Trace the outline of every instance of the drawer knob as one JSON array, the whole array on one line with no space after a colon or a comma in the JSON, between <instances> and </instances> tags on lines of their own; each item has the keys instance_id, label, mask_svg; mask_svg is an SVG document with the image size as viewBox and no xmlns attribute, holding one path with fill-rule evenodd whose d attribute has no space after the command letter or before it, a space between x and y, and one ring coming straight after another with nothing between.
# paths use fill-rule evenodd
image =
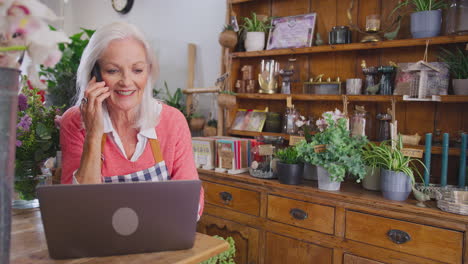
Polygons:
<instances>
[{"instance_id":1,"label":"drawer knob","mask_svg":"<svg viewBox=\"0 0 468 264\"><path fill-rule=\"evenodd\" d=\"M409 234L403 231L394 229L392 229L387 232L387 235L391 241L397 244L403 244L411 240L411 238Z\"/></svg>"},{"instance_id":2,"label":"drawer knob","mask_svg":"<svg viewBox=\"0 0 468 264\"><path fill-rule=\"evenodd\" d=\"M228 192L220 192L219 194L220 198L225 202L223 203L227 203L225 204L229 203L232 199L232 194Z\"/></svg>"},{"instance_id":3,"label":"drawer knob","mask_svg":"<svg viewBox=\"0 0 468 264\"><path fill-rule=\"evenodd\" d=\"M307 219L308 215L305 211L302 210L297 208L294 208L290 210L290 215L294 218L298 220L303 220Z\"/></svg>"}]
</instances>

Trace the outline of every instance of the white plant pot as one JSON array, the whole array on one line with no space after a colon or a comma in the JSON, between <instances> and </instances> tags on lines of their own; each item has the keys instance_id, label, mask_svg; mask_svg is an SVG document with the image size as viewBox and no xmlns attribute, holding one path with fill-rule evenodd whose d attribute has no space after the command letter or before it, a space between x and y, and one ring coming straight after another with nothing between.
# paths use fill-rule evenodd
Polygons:
<instances>
[{"instance_id":1,"label":"white plant pot","mask_svg":"<svg viewBox=\"0 0 468 264\"><path fill-rule=\"evenodd\" d=\"M341 182L337 182L331 181L330 176L330 175L327 170L320 166L317 166L318 182L318 188L322 190L333 191L338 191L340 188Z\"/></svg>"},{"instance_id":2,"label":"white plant pot","mask_svg":"<svg viewBox=\"0 0 468 264\"><path fill-rule=\"evenodd\" d=\"M456 95L468 95L468 79L453 79L452 82L454 93Z\"/></svg>"},{"instance_id":3,"label":"white plant pot","mask_svg":"<svg viewBox=\"0 0 468 264\"><path fill-rule=\"evenodd\" d=\"M245 45L246 51L256 51L263 50L265 46L265 33L263 32L247 32L247 33L244 45Z\"/></svg>"}]
</instances>

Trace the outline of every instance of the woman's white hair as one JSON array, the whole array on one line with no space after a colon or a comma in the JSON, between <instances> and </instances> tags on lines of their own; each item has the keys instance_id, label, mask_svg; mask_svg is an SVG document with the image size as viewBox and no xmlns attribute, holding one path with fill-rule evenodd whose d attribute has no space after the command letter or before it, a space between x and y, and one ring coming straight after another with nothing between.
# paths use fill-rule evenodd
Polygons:
<instances>
[{"instance_id":1,"label":"woman's white hair","mask_svg":"<svg viewBox=\"0 0 468 264\"><path fill-rule=\"evenodd\" d=\"M159 67L155 56L149 44L146 40L142 32L134 25L124 22L113 22L98 29L93 35L83 52L81 60L77 73L77 92L75 105L79 105L83 97L89 81L91 78L91 72L95 64L111 41L129 38L132 38L142 43L145 49L148 63L150 66L150 70L148 79L137 115L137 119L135 125L136 128L143 129L155 127L158 121L159 113L155 110L155 104L160 103L153 98L152 91L158 75Z\"/></svg>"}]
</instances>

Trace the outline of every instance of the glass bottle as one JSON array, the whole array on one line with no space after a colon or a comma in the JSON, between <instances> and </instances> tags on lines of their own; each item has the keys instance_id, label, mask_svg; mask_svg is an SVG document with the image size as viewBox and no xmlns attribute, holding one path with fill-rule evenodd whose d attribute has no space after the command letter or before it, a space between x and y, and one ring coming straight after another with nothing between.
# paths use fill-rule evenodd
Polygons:
<instances>
[{"instance_id":1,"label":"glass bottle","mask_svg":"<svg viewBox=\"0 0 468 264\"><path fill-rule=\"evenodd\" d=\"M456 34L460 35L468 33L468 0L451 0L449 6L447 10L446 27L447 34Z\"/></svg>"},{"instance_id":2,"label":"glass bottle","mask_svg":"<svg viewBox=\"0 0 468 264\"><path fill-rule=\"evenodd\" d=\"M291 108L287 108L283 121L283 133L293 135L297 133L297 129L298 129L295 123L299 117L299 113L297 111L294 107L294 104Z\"/></svg>"},{"instance_id":3,"label":"glass bottle","mask_svg":"<svg viewBox=\"0 0 468 264\"><path fill-rule=\"evenodd\" d=\"M377 120L379 120L379 129L378 133L377 138L378 141L382 141L391 139L390 128L390 123L392 118L390 114L386 113L387 114L377 114Z\"/></svg>"},{"instance_id":4,"label":"glass bottle","mask_svg":"<svg viewBox=\"0 0 468 264\"><path fill-rule=\"evenodd\" d=\"M367 113L364 109L364 107L355 110L353 115L351 118L350 128L352 136L366 136Z\"/></svg>"}]
</instances>

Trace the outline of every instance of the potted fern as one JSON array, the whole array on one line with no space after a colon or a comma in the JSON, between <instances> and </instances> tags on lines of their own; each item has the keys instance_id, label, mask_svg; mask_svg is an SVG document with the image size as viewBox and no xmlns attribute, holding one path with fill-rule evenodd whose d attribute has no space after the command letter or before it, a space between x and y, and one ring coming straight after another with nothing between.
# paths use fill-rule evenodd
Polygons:
<instances>
[{"instance_id":1,"label":"potted fern","mask_svg":"<svg viewBox=\"0 0 468 264\"><path fill-rule=\"evenodd\" d=\"M439 58L443 61L448 65L453 78L452 80L453 90L455 95L468 95L468 52L464 51L457 47L456 51L447 50L442 48L440 53Z\"/></svg>"},{"instance_id":2,"label":"potted fern","mask_svg":"<svg viewBox=\"0 0 468 264\"><path fill-rule=\"evenodd\" d=\"M340 189L340 184L344 179L347 172L357 177L357 182L360 182L366 175L365 165L361 156L361 148L368 143L366 138L362 136L352 136L347 127L347 119L338 109L333 112L327 112L322 115L323 119L316 120L320 132L314 135L310 143L303 141L297 145L299 156L306 162L317 166L318 182L318 188L324 190L335 191Z\"/></svg>"},{"instance_id":3,"label":"potted fern","mask_svg":"<svg viewBox=\"0 0 468 264\"><path fill-rule=\"evenodd\" d=\"M246 38L244 44L247 51L254 51L263 50L265 46L265 36L266 32L270 29L270 25L268 25L269 18L264 19L260 19L256 13L252 13L252 18L244 17L244 23L242 27L246 32Z\"/></svg>"},{"instance_id":4,"label":"potted fern","mask_svg":"<svg viewBox=\"0 0 468 264\"><path fill-rule=\"evenodd\" d=\"M405 6L412 6L414 11L411 15L411 31L413 38L425 38L438 36L440 34L442 21L442 9L446 8L447 4L444 0L406 0L399 3L394 10L395 11Z\"/></svg>"},{"instance_id":5,"label":"potted fern","mask_svg":"<svg viewBox=\"0 0 468 264\"><path fill-rule=\"evenodd\" d=\"M287 148L278 150L274 156L279 159L276 165L278 178L280 183L294 185L299 185L302 181L303 165L297 151L296 147L292 146Z\"/></svg>"}]
</instances>

